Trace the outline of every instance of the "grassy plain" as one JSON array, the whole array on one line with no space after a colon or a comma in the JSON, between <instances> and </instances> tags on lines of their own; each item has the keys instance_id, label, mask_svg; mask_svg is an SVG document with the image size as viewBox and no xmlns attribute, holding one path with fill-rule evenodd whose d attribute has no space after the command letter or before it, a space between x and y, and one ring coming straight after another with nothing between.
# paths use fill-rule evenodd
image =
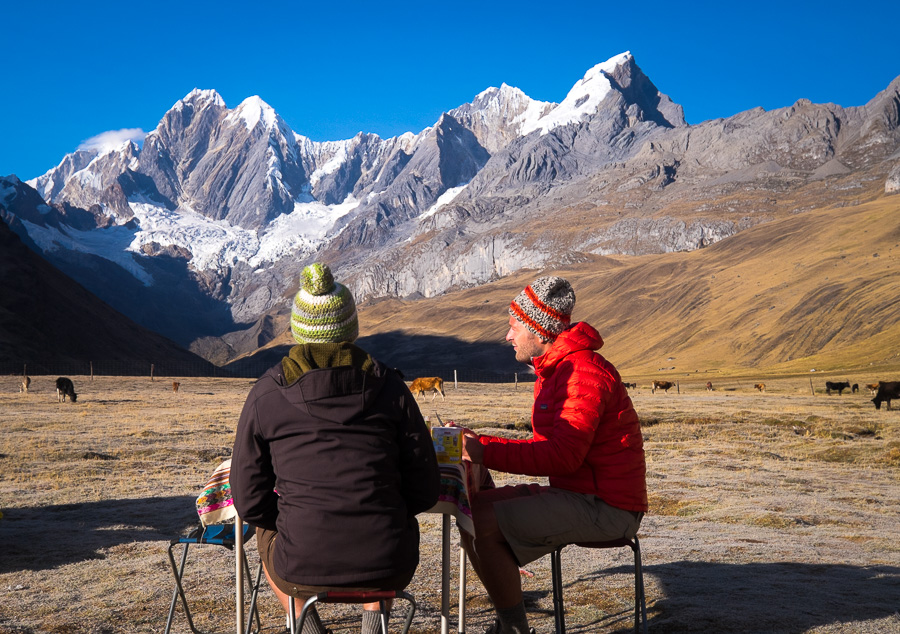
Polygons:
<instances>
[{"instance_id":1,"label":"grassy plain","mask_svg":"<svg viewBox=\"0 0 900 634\"><path fill-rule=\"evenodd\" d=\"M685 378L669 393L650 394L643 376L632 396L644 427L651 509L641 529L650 627L654 632L896 632L900 627L900 411L875 411L867 392L826 396L819 376L810 390L809 376L716 378L713 393L705 390L706 377ZM0 634L162 632L174 583L165 555L169 539L186 532L195 521L194 496L213 468L230 453L237 418L251 384L250 380L182 378L180 392L172 392L170 379L74 377L78 403L57 403L52 378L37 376L29 394L18 393L18 378L0 376ZM570 549L563 554L569 632L626 631L630 623L631 582L629 553ZM446 400L421 400L422 412L490 433L521 435L530 408L530 384L448 384ZM192 561L205 575L187 578L200 630L233 633L233 560L226 550L207 546ZM440 518L422 515L422 561L411 588L421 604L413 628L414 632L439 632ZM548 560L528 565L535 577L523 579L530 617L538 632L553 631ZM478 632L492 617L483 589L472 573L468 574L468 632ZM284 620L270 591L260 598L264 632L282 632ZM359 631L352 610L322 610L336 632ZM179 608L173 632L189 631ZM752 389L762 379L767 384L764 394ZM867 375L848 376L864 385ZM255 541L248 546L254 566Z\"/></svg>"}]
</instances>

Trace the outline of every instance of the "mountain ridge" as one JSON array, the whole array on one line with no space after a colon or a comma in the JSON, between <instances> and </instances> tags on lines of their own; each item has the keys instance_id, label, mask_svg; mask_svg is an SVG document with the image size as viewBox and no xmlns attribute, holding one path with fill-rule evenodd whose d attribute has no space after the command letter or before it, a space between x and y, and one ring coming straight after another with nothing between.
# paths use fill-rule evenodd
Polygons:
<instances>
[{"instance_id":1,"label":"mountain ridge","mask_svg":"<svg viewBox=\"0 0 900 634\"><path fill-rule=\"evenodd\" d=\"M506 84L480 92L471 102L445 112L433 126L386 140L364 132L344 141L314 142L297 134L260 97L250 97L230 111L216 91L194 90L169 110L139 148L132 142L106 154L73 154L32 183L49 198L28 211L9 211L23 206L0 200L11 226L25 241L119 309L187 345L204 337L247 331L270 332L253 324L287 307L301 266L315 259L327 261L361 301L381 297L428 297L497 280L522 269L592 261L597 256L657 254L706 248L754 226L814 209L856 190L866 199L889 189L900 146L900 77L863 106L846 108L803 100L772 112L759 108L695 125L686 125L682 108L657 88L627 52L591 68L560 103L538 102ZM205 306L177 318L166 305ZM38 213L41 203L53 212Z\"/></svg>"}]
</instances>

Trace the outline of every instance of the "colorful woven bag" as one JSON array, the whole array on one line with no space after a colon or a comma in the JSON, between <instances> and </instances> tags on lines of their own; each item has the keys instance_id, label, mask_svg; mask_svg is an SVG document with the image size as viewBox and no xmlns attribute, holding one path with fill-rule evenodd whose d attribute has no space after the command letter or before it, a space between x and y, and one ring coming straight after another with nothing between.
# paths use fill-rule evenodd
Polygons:
<instances>
[{"instance_id":1,"label":"colorful woven bag","mask_svg":"<svg viewBox=\"0 0 900 634\"><path fill-rule=\"evenodd\" d=\"M230 475L231 458L220 464L215 470L204 487L203 491L196 501L197 510L201 523L205 526L212 524L222 523L233 519L237 515L233 503L229 479Z\"/></svg>"}]
</instances>

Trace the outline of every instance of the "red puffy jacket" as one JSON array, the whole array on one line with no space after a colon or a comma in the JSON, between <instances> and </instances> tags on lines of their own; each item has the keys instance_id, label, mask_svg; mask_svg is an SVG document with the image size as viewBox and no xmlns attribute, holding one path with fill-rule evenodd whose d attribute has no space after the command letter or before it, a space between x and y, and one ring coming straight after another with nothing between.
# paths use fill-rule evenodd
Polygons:
<instances>
[{"instance_id":1,"label":"red puffy jacket","mask_svg":"<svg viewBox=\"0 0 900 634\"><path fill-rule=\"evenodd\" d=\"M631 511L648 511L643 442L639 420L616 368L596 351L604 344L599 333L587 323L579 322L560 334L549 351L533 360L537 378L534 390L535 397L532 414L533 438L529 440L512 440L488 436L480 437L485 449L483 462L488 468L509 473L549 477L550 486L582 493L594 494L612 506Z\"/></svg>"}]
</instances>

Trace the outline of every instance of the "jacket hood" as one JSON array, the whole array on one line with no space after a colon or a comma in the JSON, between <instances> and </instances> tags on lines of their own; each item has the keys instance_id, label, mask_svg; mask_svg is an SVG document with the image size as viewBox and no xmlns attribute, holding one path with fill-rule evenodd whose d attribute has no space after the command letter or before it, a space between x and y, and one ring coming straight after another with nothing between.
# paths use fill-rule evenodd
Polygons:
<instances>
[{"instance_id":1,"label":"jacket hood","mask_svg":"<svg viewBox=\"0 0 900 634\"><path fill-rule=\"evenodd\" d=\"M558 336L550 349L543 356L533 358L533 364L536 372L551 372L562 359L574 352L585 350L597 351L603 346L603 341L598 331L585 322L577 322Z\"/></svg>"},{"instance_id":2,"label":"jacket hood","mask_svg":"<svg viewBox=\"0 0 900 634\"><path fill-rule=\"evenodd\" d=\"M372 406L385 385L386 375L390 370L354 344L345 342L334 344L305 344L294 346L279 366L274 367L270 372L289 403L313 417L333 423L350 424L364 412Z\"/></svg>"}]
</instances>

